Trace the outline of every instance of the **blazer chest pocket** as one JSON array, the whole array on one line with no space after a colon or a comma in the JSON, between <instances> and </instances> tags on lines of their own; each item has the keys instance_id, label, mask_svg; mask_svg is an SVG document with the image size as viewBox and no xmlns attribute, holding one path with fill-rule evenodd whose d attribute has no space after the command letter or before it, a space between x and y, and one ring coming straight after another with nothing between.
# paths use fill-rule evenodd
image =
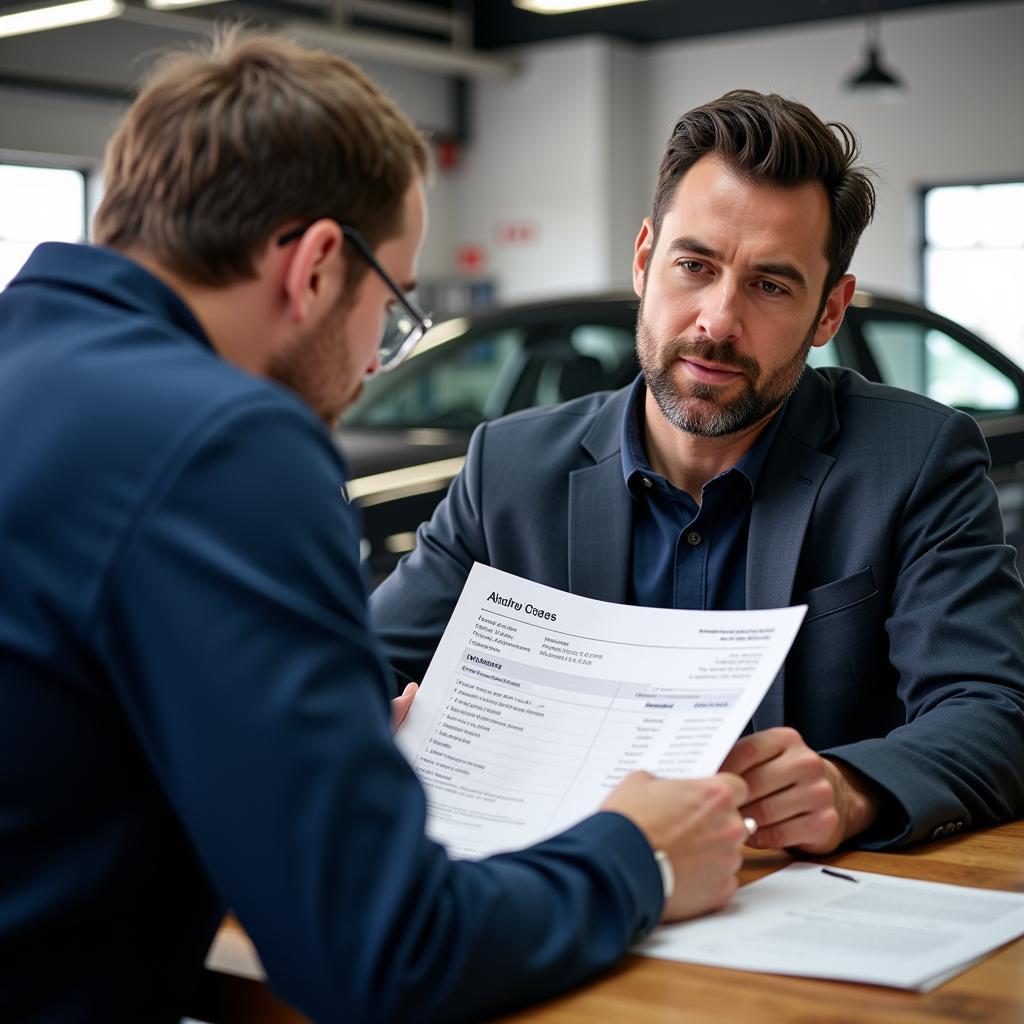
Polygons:
<instances>
[{"instance_id":1,"label":"blazer chest pocket","mask_svg":"<svg viewBox=\"0 0 1024 1024\"><path fill-rule=\"evenodd\" d=\"M805 592L794 604L807 604L808 609L805 619L806 623L852 606L872 597L878 592L871 567L869 566L851 575Z\"/></svg>"}]
</instances>

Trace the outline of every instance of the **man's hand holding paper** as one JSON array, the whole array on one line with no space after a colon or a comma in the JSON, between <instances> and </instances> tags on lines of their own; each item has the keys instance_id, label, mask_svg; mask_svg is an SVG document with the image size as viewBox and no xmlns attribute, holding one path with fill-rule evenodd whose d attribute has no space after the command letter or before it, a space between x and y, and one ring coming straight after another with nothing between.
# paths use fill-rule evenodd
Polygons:
<instances>
[{"instance_id":1,"label":"man's hand holding paper","mask_svg":"<svg viewBox=\"0 0 1024 1024\"><path fill-rule=\"evenodd\" d=\"M681 883L667 910L674 919L722 905L734 888L740 846L747 834L739 809L749 799L747 784L734 775L712 777L775 677L802 619L804 608L749 612L695 612L616 605L582 598L477 564L470 577L397 740L423 781L429 800L428 833L458 856L477 857L529 845L574 825L603 805L634 820L656 850L664 850Z\"/></svg>"},{"instance_id":2,"label":"man's hand holding paper","mask_svg":"<svg viewBox=\"0 0 1024 1024\"><path fill-rule=\"evenodd\" d=\"M723 773L707 779L679 780L656 778L645 772L636 772L623 779L602 806L602 810L617 812L629 818L644 834L653 850L662 850L668 855L676 879L681 880L666 903L663 921L679 921L718 909L726 904L737 888L737 872L742 864L741 846L748 834L738 809L748 796L747 786L738 776Z\"/></svg>"},{"instance_id":3,"label":"man's hand holding paper","mask_svg":"<svg viewBox=\"0 0 1024 1024\"><path fill-rule=\"evenodd\" d=\"M807 853L822 854L831 852L847 839L867 829L878 814L878 800L868 783L853 770L810 749L796 730L788 727L777 727L740 738L723 763L722 770L742 776L749 788L749 800L742 809L743 814L754 819L758 825L757 833L748 840L749 845L758 848L795 848Z\"/></svg>"}]
</instances>

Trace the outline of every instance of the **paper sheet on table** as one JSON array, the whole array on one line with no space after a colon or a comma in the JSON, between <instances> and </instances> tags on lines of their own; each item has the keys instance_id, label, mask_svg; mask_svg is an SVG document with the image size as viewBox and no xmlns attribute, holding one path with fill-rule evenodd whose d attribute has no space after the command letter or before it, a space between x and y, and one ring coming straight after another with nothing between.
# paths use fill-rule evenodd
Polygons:
<instances>
[{"instance_id":1,"label":"paper sheet on table","mask_svg":"<svg viewBox=\"0 0 1024 1024\"><path fill-rule=\"evenodd\" d=\"M714 612L640 608L582 598L475 563L397 742L425 785L429 806L427 832L457 856L477 857L530 845L561 831L596 811L614 784L631 771L643 768L662 776L681 778L713 775L758 706L786 657L806 610L804 606L766 611Z\"/></svg>"},{"instance_id":2,"label":"paper sheet on table","mask_svg":"<svg viewBox=\"0 0 1024 1024\"><path fill-rule=\"evenodd\" d=\"M850 879L826 873L819 864L797 863L741 888L724 910L690 922L660 928L632 951L653 957L751 971L842 980L927 991L972 965L979 957L1024 934L1024 894L897 878L873 873L829 867Z\"/></svg>"}]
</instances>

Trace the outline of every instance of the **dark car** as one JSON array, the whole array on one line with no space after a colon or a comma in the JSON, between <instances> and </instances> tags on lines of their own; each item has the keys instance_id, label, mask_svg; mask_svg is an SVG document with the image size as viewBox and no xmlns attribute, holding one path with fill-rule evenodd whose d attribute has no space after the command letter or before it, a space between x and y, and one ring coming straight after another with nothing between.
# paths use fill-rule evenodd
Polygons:
<instances>
[{"instance_id":1,"label":"dark car","mask_svg":"<svg viewBox=\"0 0 1024 1024\"><path fill-rule=\"evenodd\" d=\"M382 578L415 542L415 528L431 514L464 461L471 431L480 423L517 410L564 401L590 392L627 385L638 372L635 350L636 298L630 292L515 306L443 322L431 330L406 364L371 381L335 435L351 466L350 496L365 508L364 554L376 579ZM988 443L1008 536L1019 547L1024 540L1024 371L996 349L966 329L918 305L858 291L838 333L825 347L810 350L810 365L847 365L871 379L913 390L969 412L979 421Z\"/></svg>"}]
</instances>

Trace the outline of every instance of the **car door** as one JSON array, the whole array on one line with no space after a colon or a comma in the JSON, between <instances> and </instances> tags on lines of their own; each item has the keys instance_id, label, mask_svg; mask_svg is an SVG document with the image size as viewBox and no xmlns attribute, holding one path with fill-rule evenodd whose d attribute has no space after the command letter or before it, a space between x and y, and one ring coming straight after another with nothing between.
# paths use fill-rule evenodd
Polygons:
<instances>
[{"instance_id":1,"label":"car door","mask_svg":"<svg viewBox=\"0 0 1024 1024\"><path fill-rule=\"evenodd\" d=\"M846 319L848 359L843 360L867 376L911 390L967 412L979 422L992 456L991 476L998 490L1008 539L1019 548L1024 544L1024 371L991 345L961 326L918 306L863 296L860 303L849 308Z\"/></svg>"}]
</instances>

